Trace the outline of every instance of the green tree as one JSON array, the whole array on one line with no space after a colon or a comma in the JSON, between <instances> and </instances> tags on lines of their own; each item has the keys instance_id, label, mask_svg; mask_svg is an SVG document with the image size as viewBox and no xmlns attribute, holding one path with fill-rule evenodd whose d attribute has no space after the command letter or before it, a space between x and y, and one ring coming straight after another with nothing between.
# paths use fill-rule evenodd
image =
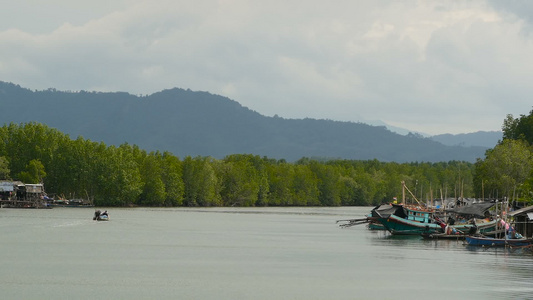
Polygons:
<instances>
[{"instance_id":1,"label":"green tree","mask_svg":"<svg viewBox=\"0 0 533 300\"><path fill-rule=\"evenodd\" d=\"M507 115L502 127L503 135L503 139L511 139L516 140L521 139L527 141L531 145L533 145L533 110L531 110L528 116L522 115L518 118L514 119L511 114Z\"/></svg>"},{"instance_id":2,"label":"green tree","mask_svg":"<svg viewBox=\"0 0 533 300\"><path fill-rule=\"evenodd\" d=\"M315 175L318 180L319 197L321 205L326 206L338 206L341 204L340 193L340 173L337 167L324 164L320 163L316 161L312 161L309 165L312 171Z\"/></svg>"},{"instance_id":3,"label":"green tree","mask_svg":"<svg viewBox=\"0 0 533 300\"><path fill-rule=\"evenodd\" d=\"M0 156L0 180L5 179L10 179L10 174L9 163L6 157L2 156Z\"/></svg>"},{"instance_id":4,"label":"green tree","mask_svg":"<svg viewBox=\"0 0 533 300\"><path fill-rule=\"evenodd\" d=\"M165 185L162 178L162 174L161 155L157 152L155 153L151 153L145 157L142 167L141 176L142 180L144 184L142 193L140 196L140 204L147 206L162 206L166 200L166 196Z\"/></svg>"},{"instance_id":5,"label":"green tree","mask_svg":"<svg viewBox=\"0 0 533 300\"><path fill-rule=\"evenodd\" d=\"M531 110L528 116L524 115L520 115L520 118L514 119L512 114L508 114L503 123L502 129L503 131L503 139L519 140L519 139L527 141L531 145L533 145L533 110Z\"/></svg>"},{"instance_id":6,"label":"green tree","mask_svg":"<svg viewBox=\"0 0 533 300\"><path fill-rule=\"evenodd\" d=\"M184 184L182 177L182 164L179 159L168 152L164 152L162 158L162 173L161 177L165 186L166 193L165 206L180 206L183 204Z\"/></svg>"},{"instance_id":7,"label":"green tree","mask_svg":"<svg viewBox=\"0 0 533 300\"><path fill-rule=\"evenodd\" d=\"M218 206L222 205L220 194L219 182L213 166L217 163L208 158L200 157L192 158L188 156L184 159L183 166L184 194L184 205L191 206Z\"/></svg>"},{"instance_id":8,"label":"green tree","mask_svg":"<svg viewBox=\"0 0 533 300\"><path fill-rule=\"evenodd\" d=\"M487 151L485 161L476 163L477 171L480 176L475 177L478 181L478 185L482 184L490 189L498 190L500 195L512 198L517 190L522 186L531 175L533 165L531 152L527 142L520 140L511 140L507 139L494 148Z\"/></svg>"},{"instance_id":9,"label":"green tree","mask_svg":"<svg viewBox=\"0 0 533 300\"><path fill-rule=\"evenodd\" d=\"M26 171L24 171L20 172L18 176L20 180L26 183L43 183L43 178L47 176L46 175L45 169L43 165L39 160L33 159L28 163L26 167Z\"/></svg>"},{"instance_id":10,"label":"green tree","mask_svg":"<svg viewBox=\"0 0 533 300\"><path fill-rule=\"evenodd\" d=\"M267 170L269 186L268 205L275 206L293 205L293 196L291 192L291 188L294 176L294 170L292 165L283 161L278 161L280 162L273 163L268 166Z\"/></svg>"},{"instance_id":11,"label":"green tree","mask_svg":"<svg viewBox=\"0 0 533 300\"><path fill-rule=\"evenodd\" d=\"M293 168L293 175L292 186L291 188L293 192L293 205L304 206L319 206L320 204L319 197L318 180L314 173L311 170L308 165L295 165Z\"/></svg>"}]
</instances>

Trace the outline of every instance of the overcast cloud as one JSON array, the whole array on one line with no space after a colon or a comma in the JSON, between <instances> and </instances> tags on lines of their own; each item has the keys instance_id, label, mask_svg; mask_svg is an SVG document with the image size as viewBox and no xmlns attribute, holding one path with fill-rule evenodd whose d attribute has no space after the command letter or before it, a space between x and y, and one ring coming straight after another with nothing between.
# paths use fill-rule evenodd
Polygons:
<instances>
[{"instance_id":1,"label":"overcast cloud","mask_svg":"<svg viewBox=\"0 0 533 300\"><path fill-rule=\"evenodd\" d=\"M135 94L148 94L175 87L204 91L228 97L264 115L291 118L312 118L354 121L381 120L391 125L431 134L500 130L506 114L528 114L532 108L533 83L533 1L396 1L379 0L357 1L304 1L174 0L170 1L110 0L79 1L75 0L22 0L3 3L0 12L0 80L15 83L27 88L40 90L52 87L60 90L123 91Z\"/></svg>"}]
</instances>

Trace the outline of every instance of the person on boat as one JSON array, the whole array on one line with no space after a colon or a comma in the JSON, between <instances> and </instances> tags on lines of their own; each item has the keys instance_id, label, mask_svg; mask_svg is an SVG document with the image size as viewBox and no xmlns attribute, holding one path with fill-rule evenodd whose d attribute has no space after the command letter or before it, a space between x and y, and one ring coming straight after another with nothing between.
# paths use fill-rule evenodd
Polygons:
<instances>
[{"instance_id":1,"label":"person on boat","mask_svg":"<svg viewBox=\"0 0 533 300\"><path fill-rule=\"evenodd\" d=\"M478 229L478 227L476 223L474 222L472 226L470 227L469 231L469 235L475 235L477 233Z\"/></svg>"},{"instance_id":2,"label":"person on boat","mask_svg":"<svg viewBox=\"0 0 533 300\"><path fill-rule=\"evenodd\" d=\"M453 217L449 217L448 220L448 224L450 225L454 225L455 223L455 219Z\"/></svg>"},{"instance_id":3,"label":"person on boat","mask_svg":"<svg viewBox=\"0 0 533 300\"><path fill-rule=\"evenodd\" d=\"M507 230L508 234L507 235L508 239L520 239L524 237L519 233L516 230L513 226L511 226L507 223L508 225Z\"/></svg>"},{"instance_id":4,"label":"person on boat","mask_svg":"<svg viewBox=\"0 0 533 300\"><path fill-rule=\"evenodd\" d=\"M100 215L103 216L108 216L108 214L107 210L105 211Z\"/></svg>"},{"instance_id":5,"label":"person on boat","mask_svg":"<svg viewBox=\"0 0 533 300\"><path fill-rule=\"evenodd\" d=\"M442 231L444 232L442 233L447 233L447 231L448 225L440 219L437 217L435 217L435 222L440 226Z\"/></svg>"}]
</instances>

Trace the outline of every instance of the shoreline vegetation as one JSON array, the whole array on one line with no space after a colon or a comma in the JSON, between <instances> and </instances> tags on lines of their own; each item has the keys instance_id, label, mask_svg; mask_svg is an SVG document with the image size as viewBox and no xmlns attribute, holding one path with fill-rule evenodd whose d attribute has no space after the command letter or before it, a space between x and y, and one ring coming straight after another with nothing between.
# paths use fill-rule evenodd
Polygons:
<instances>
[{"instance_id":1,"label":"shoreline vegetation","mask_svg":"<svg viewBox=\"0 0 533 300\"><path fill-rule=\"evenodd\" d=\"M48 194L65 195L85 195L97 206L200 207L223 206L370 206L391 202L402 194L400 182L405 181L417 198L424 202L437 198L496 198L511 197L515 200L527 200L533 184L531 147L527 140L511 138L509 130L521 120L508 117L504 124L504 140L493 149L488 150L484 160L480 159L475 163L456 161L434 163L422 162L401 163L372 160L326 160L302 158L294 163L250 154L227 155L223 160L210 157L185 157L181 159L168 152L148 152L135 145L110 146L79 137L74 139L56 129L40 123L11 124L0 127L0 179L43 183Z\"/></svg>"}]
</instances>

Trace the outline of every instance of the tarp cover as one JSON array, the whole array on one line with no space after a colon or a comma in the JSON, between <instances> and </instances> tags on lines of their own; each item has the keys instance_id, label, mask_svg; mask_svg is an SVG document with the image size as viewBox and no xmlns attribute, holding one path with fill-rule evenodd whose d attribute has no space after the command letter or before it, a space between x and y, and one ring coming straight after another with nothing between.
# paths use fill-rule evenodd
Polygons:
<instances>
[{"instance_id":1,"label":"tarp cover","mask_svg":"<svg viewBox=\"0 0 533 300\"><path fill-rule=\"evenodd\" d=\"M496 204L493 202L483 202L481 203L475 203L470 205L458 207L451 209L445 211L464 215L473 215L477 217L485 217L485 212L493 206Z\"/></svg>"},{"instance_id":2,"label":"tarp cover","mask_svg":"<svg viewBox=\"0 0 533 300\"><path fill-rule=\"evenodd\" d=\"M377 217L387 219L390 215L394 214L399 215L403 217L404 215L402 206L398 205L383 204L383 205L376 206L371 212L372 213L372 217Z\"/></svg>"}]
</instances>

